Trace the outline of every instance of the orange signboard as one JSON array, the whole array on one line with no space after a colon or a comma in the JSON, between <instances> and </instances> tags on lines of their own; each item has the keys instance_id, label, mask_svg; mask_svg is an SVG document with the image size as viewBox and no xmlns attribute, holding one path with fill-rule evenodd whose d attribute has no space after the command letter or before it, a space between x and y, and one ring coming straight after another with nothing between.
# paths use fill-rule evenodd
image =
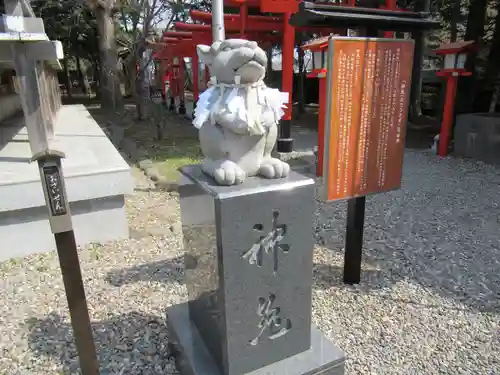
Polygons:
<instances>
[{"instance_id":1,"label":"orange signboard","mask_svg":"<svg viewBox=\"0 0 500 375\"><path fill-rule=\"evenodd\" d=\"M323 182L323 195L326 200L346 199L400 188L404 151L404 143L409 97L414 45L412 40L364 38L332 37L329 42L329 55L327 79L328 89L327 101L328 105L325 123L325 136Z\"/></svg>"}]
</instances>

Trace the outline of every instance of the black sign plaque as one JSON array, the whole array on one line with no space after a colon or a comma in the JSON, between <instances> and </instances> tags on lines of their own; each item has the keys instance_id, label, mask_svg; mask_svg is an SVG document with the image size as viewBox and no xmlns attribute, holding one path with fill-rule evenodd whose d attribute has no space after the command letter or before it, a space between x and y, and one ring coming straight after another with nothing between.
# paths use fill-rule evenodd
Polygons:
<instances>
[{"instance_id":1,"label":"black sign plaque","mask_svg":"<svg viewBox=\"0 0 500 375\"><path fill-rule=\"evenodd\" d=\"M51 165L53 166L43 166L43 174L46 186L47 193L49 200L51 212L53 216L62 216L67 214L65 198L63 192L60 170L57 166Z\"/></svg>"}]
</instances>

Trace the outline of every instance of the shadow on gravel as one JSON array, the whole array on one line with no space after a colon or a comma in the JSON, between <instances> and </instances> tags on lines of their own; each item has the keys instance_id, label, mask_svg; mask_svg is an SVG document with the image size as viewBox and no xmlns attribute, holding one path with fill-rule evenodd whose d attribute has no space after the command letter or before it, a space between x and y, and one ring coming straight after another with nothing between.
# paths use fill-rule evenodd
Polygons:
<instances>
[{"instance_id":1,"label":"shadow on gravel","mask_svg":"<svg viewBox=\"0 0 500 375\"><path fill-rule=\"evenodd\" d=\"M165 283L175 283L184 284L184 256L180 256L175 258L167 260L149 263L125 269L109 272L106 277L106 281L110 284L117 287L142 281L149 281Z\"/></svg>"},{"instance_id":2,"label":"shadow on gravel","mask_svg":"<svg viewBox=\"0 0 500 375\"><path fill-rule=\"evenodd\" d=\"M343 281L343 266L331 265L320 263L319 264L315 263L313 267L313 287L316 288L327 289L331 287L348 287ZM362 280L358 288L364 291L369 291L373 289L381 289L390 287L393 283L385 277L383 272L378 270L368 270L364 269L362 273Z\"/></svg>"},{"instance_id":3,"label":"shadow on gravel","mask_svg":"<svg viewBox=\"0 0 500 375\"><path fill-rule=\"evenodd\" d=\"M176 374L174 360L170 355L168 349L168 333L165 318L136 312L113 316L108 320L92 323L92 328L100 365L100 374ZM25 322L31 330L28 339L30 351L39 358L48 358L59 361L63 374L79 373L79 362L70 322L56 313L51 313L46 319L30 319Z\"/></svg>"},{"instance_id":4,"label":"shadow on gravel","mask_svg":"<svg viewBox=\"0 0 500 375\"><path fill-rule=\"evenodd\" d=\"M357 293L378 292L385 288L389 290L402 281L406 281L454 303L457 307L484 312L500 314L500 203L497 192L500 181L500 170L478 163L453 159L437 162L430 157L407 154L404 181L406 186L399 190L367 198L363 251L363 262L360 284L354 288L342 283L346 214L345 203L320 203L321 222L316 229L316 240L318 244L339 255L343 262L332 265L316 264L314 275L317 287L326 289L330 287L347 288ZM382 272L373 272L372 268L378 269Z\"/></svg>"}]
</instances>

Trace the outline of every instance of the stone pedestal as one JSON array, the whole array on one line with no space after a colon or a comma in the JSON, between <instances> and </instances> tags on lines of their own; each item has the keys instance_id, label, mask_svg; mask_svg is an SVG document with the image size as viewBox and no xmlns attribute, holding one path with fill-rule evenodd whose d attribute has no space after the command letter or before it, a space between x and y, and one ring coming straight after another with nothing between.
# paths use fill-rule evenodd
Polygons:
<instances>
[{"instance_id":1,"label":"stone pedestal","mask_svg":"<svg viewBox=\"0 0 500 375\"><path fill-rule=\"evenodd\" d=\"M496 113L471 113L457 116L456 124L454 134L454 151L455 155L482 161L493 164L500 164L500 114Z\"/></svg>"},{"instance_id":2,"label":"stone pedestal","mask_svg":"<svg viewBox=\"0 0 500 375\"><path fill-rule=\"evenodd\" d=\"M186 254L186 279L189 296L189 304L170 307L167 313L171 336L177 351L182 374L225 375L262 374L289 375L322 374L344 374L344 355L311 324L312 253L313 249L312 220L314 209L314 185L312 180L293 172L287 179L273 180L250 178L242 185L230 187L218 186L196 166L189 166L182 169L183 177L180 185L181 211Z\"/></svg>"}]
</instances>

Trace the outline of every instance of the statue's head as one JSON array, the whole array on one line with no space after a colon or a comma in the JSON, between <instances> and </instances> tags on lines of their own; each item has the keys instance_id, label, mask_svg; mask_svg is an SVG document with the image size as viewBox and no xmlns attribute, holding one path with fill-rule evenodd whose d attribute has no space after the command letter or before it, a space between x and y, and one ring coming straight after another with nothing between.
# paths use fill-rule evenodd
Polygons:
<instances>
[{"instance_id":1,"label":"statue's head","mask_svg":"<svg viewBox=\"0 0 500 375\"><path fill-rule=\"evenodd\" d=\"M235 77L239 75L241 84L249 84L257 82L265 77L267 64L267 54L253 41L249 41L241 39L231 39L220 42L214 42L211 46L201 45L196 46L199 58L209 66L211 75L216 77L218 82L229 84L235 83Z\"/></svg>"}]
</instances>

